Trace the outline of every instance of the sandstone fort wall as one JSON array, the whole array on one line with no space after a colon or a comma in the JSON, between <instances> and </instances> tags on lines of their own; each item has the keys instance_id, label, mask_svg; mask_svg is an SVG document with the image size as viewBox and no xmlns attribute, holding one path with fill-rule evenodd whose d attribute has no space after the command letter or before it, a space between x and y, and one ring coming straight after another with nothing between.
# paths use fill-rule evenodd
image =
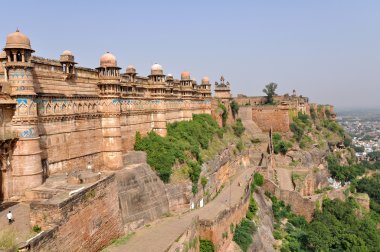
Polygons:
<instances>
[{"instance_id":1,"label":"sandstone fort wall","mask_svg":"<svg viewBox=\"0 0 380 252\"><path fill-rule=\"evenodd\" d=\"M31 240L26 247L31 251L97 251L109 243L110 240L117 238L123 234L123 229L121 217L119 209L117 188L115 175L110 175L91 186L58 203L57 199L31 203L31 213L30 213L32 225L37 224L47 231L45 231L34 239Z\"/></svg>"}]
</instances>

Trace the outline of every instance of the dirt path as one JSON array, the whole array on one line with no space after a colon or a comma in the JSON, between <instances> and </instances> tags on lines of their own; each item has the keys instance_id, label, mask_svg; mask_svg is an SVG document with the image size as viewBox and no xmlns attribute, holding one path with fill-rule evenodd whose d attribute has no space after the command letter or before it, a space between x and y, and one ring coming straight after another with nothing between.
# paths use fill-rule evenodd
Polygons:
<instances>
[{"instance_id":1,"label":"dirt path","mask_svg":"<svg viewBox=\"0 0 380 252\"><path fill-rule=\"evenodd\" d=\"M14 243L17 244L24 241L34 235L36 235L32 231L30 225L30 220L29 216L30 210L29 204L25 203L18 203L0 212L0 235L7 235L10 239L14 239ZM14 222L9 225L6 215L10 209L12 212L14 218Z\"/></svg>"},{"instance_id":2,"label":"dirt path","mask_svg":"<svg viewBox=\"0 0 380 252\"><path fill-rule=\"evenodd\" d=\"M277 168L277 176L279 183L280 188L286 190L292 191L294 190L292 182L291 174L291 170L286 169L282 168Z\"/></svg>"},{"instance_id":3,"label":"dirt path","mask_svg":"<svg viewBox=\"0 0 380 252\"><path fill-rule=\"evenodd\" d=\"M216 217L218 213L227 208L231 205L232 206L239 202L248 180L254 171L254 168L248 168L237 175L230 185L226 185L223 191L212 201L203 207L204 208L197 209L181 216L178 216L162 219L150 225L137 230L135 234L126 242L128 243L116 247L112 246L105 249L105 251L116 252L123 252L127 251L140 252L138 251L145 252L165 251L180 235L184 233L191 223L193 217L198 215L200 219L212 219ZM240 181L241 186L237 185Z\"/></svg>"}]
</instances>

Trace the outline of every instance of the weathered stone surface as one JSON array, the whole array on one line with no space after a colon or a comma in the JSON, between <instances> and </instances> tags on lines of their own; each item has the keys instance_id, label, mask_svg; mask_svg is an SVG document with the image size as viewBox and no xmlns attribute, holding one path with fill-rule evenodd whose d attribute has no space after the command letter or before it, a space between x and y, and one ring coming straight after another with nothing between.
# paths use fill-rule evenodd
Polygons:
<instances>
[{"instance_id":1,"label":"weathered stone surface","mask_svg":"<svg viewBox=\"0 0 380 252\"><path fill-rule=\"evenodd\" d=\"M259 222L257 226L257 230L253 238L252 251L259 251L274 252L273 244L276 242L273 236L273 229L274 219L272 209L272 205L271 201L264 196L264 192L261 188L257 188L254 194L254 198L257 204L259 211L258 209Z\"/></svg>"},{"instance_id":2,"label":"weathered stone surface","mask_svg":"<svg viewBox=\"0 0 380 252\"><path fill-rule=\"evenodd\" d=\"M64 197L60 194L45 201L35 202L30 205L30 213L32 225L38 225L43 228L44 232L29 243L30 247L30 251L97 251L104 246L109 243L109 241L118 237L123 233L122 221L119 209L116 180L114 173L71 196L67 195Z\"/></svg>"},{"instance_id":3,"label":"weathered stone surface","mask_svg":"<svg viewBox=\"0 0 380 252\"><path fill-rule=\"evenodd\" d=\"M118 193L122 217L126 232L132 231L140 226L150 222L160 217L164 214L169 213L169 203L166 195L165 186L149 165L145 163L130 165L123 169L116 172L116 176L118 188ZM141 156L136 156L135 160L140 161Z\"/></svg>"}]
</instances>

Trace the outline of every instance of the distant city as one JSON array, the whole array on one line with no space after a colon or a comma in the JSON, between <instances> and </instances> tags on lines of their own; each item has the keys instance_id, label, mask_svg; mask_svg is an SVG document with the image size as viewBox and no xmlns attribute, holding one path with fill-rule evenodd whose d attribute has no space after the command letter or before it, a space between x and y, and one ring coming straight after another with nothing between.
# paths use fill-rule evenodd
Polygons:
<instances>
[{"instance_id":1,"label":"distant city","mask_svg":"<svg viewBox=\"0 0 380 252\"><path fill-rule=\"evenodd\" d=\"M373 161L380 160L380 110L376 109L363 109L361 110L347 110L338 112L338 116L337 119L341 124L344 128L351 135L353 140L352 143L354 146L356 153L356 155L359 159L364 160Z\"/></svg>"}]
</instances>

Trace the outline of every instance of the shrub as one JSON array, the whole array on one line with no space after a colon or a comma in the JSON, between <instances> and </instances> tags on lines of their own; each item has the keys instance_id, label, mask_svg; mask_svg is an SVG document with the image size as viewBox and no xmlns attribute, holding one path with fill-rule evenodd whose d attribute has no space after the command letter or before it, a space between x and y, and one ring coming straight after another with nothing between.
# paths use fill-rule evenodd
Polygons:
<instances>
[{"instance_id":1,"label":"shrub","mask_svg":"<svg viewBox=\"0 0 380 252\"><path fill-rule=\"evenodd\" d=\"M241 118L237 119L234 125L232 125L232 130L233 128L234 133L237 137L241 137L245 130L245 128L242 123L241 119L239 119Z\"/></svg>"},{"instance_id":2,"label":"shrub","mask_svg":"<svg viewBox=\"0 0 380 252\"><path fill-rule=\"evenodd\" d=\"M258 208L254 199L251 194L249 203L248 210L246 214L247 219L252 220L256 213L258 209Z\"/></svg>"},{"instance_id":3,"label":"shrub","mask_svg":"<svg viewBox=\"0 0 380 252\"><path fill-rule=\"evenodd\" d=\"M218 109L219 107L222 111L222 124L224 128L226 125L227 120L228 116L228 112L225 106L222 102L218 101Z\"/></svg>"},{"instance_id":4,"label":"shrub","mask_svg":"<svg viewBox=\"0 0 380 252\"><path fill-rule=\"evenodd\" d=\"M215 251L214 244L209 240L200 240L200 252L213 252Z\"/></svg>"},{"instance_id":5,"label":"shrub","mask_svg":"<svg viewBox=\"0 0 380 252\"><path fill-rule=\"evenodd\" d=\"M214 135L220 132L220 128L210 115L202 114L197 115L193 115L193 120L172 123L167 125L167 137L162 137L153 132L148 133L148 135L142 138L140 133L136 131L136 141L134 147L135 150L145 151L147 154L147 162L157 173L160 178L165 182L169 182L172 171L172 167L175 162L184 163L188 163L188 161L196 160L199 166L195 166L195 163L188 164L191 169L190 176L191 181L194 183L198 182L200 170L200 165L203 163L200 155L200 149L207 149L210 141L211 141Z\"/></svg>"},{"instance_id":6,"label":"shrub","mask_svg":"<svg viewBox=\"0 0 380 252\"><path fill-rule=\"evenodd\" d=\"M230 104L231 109L233 117L234 119L238 113L239 109L239 105L238 104L234 99Z\"/></svg>"},{"instance_id":7,"label":"shrub","mask_svg":"<svg viewBox=\"0 0 380 252\"><path fill-rule=\"evenodd\" d=\"M239 246L242 250L244 252L246 252L253 240L252 241L252 236L255 231L256 231L256 227L254 223L247 219L243 219L238 225L236 225L235 231L233 239Z\"/></svg>"},{"instance_id":8,"label":"shrub","mask_svg":"<svg viewBox=\"0 0 380 252\"><path fill-rule=\"evenodd\" d=\"M241 152L243 150L244 146L242 141L241 140L237 143L236 147L239 152Z\"/></svg>"},{"instance_id":9,"label":"shrub","mask_svg":"<svg viewBox=\"0 0 380 252\"><path fill-rule=\"evenodd\" d=\"M294 136L294 137L298 142L301 141L302 137L304 133L304 129L302 128L297 124L293 122L290 126L290 130L293 132Z\"/></svg>"},{"instance_id":10,"label":"shrub","mask_svg":"<svg viewBox=\"0 0 380 252\"><path fill-rule=\"evenodd\" d=\"M255 171L254 178L254 183L258 186L262 186L264 182L264 178L260 173L256 172Z\"/></svg>"},{"instance_id":11,"label":"shrub","mask_svg":"<svg viewBox=\"0 0 380 252\"><path fill-rule=\"evenodd\" d=\"M40 226L36 224L36 225L33 226L32 229L34 232L39 233L41 231L41 227Z\"/></svg>"},{"instance_id":12,"label":"shrub","mask_svg":"<svg viewBox=\"0 0 380 252\"><path fill-rule=\"evenodd\" d=\"M281 231L277 230L274 230L273 235L273 237L277 240L281 240L282 238L282 236Z\"/></svg>"},{"instance_id":13,"label":"shrub","mask_svg":"<svg viewBox=\"0 0 380 252\"><path fill-rule=\"evenodd\" d=\"M203 176L201 178L201 184L204 191L206 184L207 186L208 181L207 177Z\"/></svg>"},{"instance_id":14,"label":"shrub","mask_svg":"<svg viewBox=\"0 0 380 252\"><path fill-rule=\"evenodd\" d=\"M292 143L287 141L282 140L282 136L278 133L274 133L272 136L273 146L275 155L280 153L285 155L288 150L288 149L292 147Z\"/></svg>"}]
</instances>

